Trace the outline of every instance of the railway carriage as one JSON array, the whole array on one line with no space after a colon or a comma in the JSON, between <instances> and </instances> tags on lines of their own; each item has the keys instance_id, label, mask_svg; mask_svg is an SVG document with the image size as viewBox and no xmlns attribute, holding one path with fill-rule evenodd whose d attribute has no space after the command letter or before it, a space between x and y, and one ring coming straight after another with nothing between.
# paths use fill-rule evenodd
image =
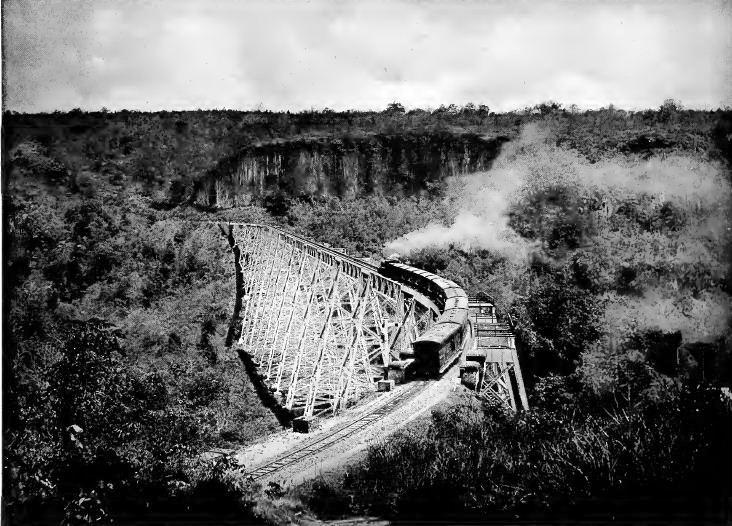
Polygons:
<instances>
[{"instance_id":1,"label":"railway carriage","mask_svg":"<svg viewBox=\"0 0 732 526\"><path fill-rule=\"evenodd\" d=\"M417 375L428 377L439 375L454 361L461 352L462 334L462 326L452 323L442 323L431 328L414 341L413 345Z\"/></svg>"},{"instance_id":2,"label":"railway carriage","mask_svg":"<svg viewBox=\"0 0 732 526\"><path fill-rule=\"evenodd\" d=\"M414 372L420 376L434 377L443 373L460 357L464 348L472 342L472 328L468 314L468 299L465 293L458 285L451 281L426 271L409 266L394 260L387 260L382 263L380 271L383 275L407 284L432 299L442 313L429 328L414 341L412 351L405 354L404 358L414 359Z\"/></svg>"}]
</instances>

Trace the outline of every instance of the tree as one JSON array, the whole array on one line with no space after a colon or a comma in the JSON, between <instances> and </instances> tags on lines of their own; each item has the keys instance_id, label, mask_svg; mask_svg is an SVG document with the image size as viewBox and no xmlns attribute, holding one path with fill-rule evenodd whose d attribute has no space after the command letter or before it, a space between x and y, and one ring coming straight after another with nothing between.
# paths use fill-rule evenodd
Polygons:
<instances>
[{"instance_id":1,"label":"tree","mask_svg":"<svg viewBox=\"0 0 732 526\"><path fill-rule=\"evenodd\" d=\"M80 426L89 436L91 432L103 434L112 426L123 425L132 425L125 414L134 408L129 405L130 378L124 374L119 343L114 330L106 323L99 321L90 322L71 322L66 330L61 358L52 368L50 376L49 394L54 406L58 431L67 437L66 430L73 425Z\"/></svg>"},{"instance_id":2,"label":"tree","mask_svg":"<svg viewBox=\"0 0 732 526\"><path fill-rule=\"evenodd\" d=\"M395 102L390 103L387 107L385 111L388 114L393 115L400 114L404 114L406 110L405 110L404 106L400 103L395 101Z\"/></svg>"},{"instance_id":3,"label":"tree","mask_svg":"<svg viewBox=\"0 0 732 526\"><path fill-rule=\"evenodd\" d=\"M16 412L20 413L19 422L7 430L10 446L4 451L8 467L6 483L16 489L9 503L11 514L22 514L25 505L33 507L49 500L60 500L69 504L72 511L96 491L100 491L100 497L111 498L119 491L139 491L147 496L158 494L172 478L179 477L183 459L196 453L205 424L195 417L168 406L167 390L163 378L157 374L140 375L125 362L119 342L120 332L102 320L73 321L59 329L55 343L58 359L30 382L26 378Z\"/></svg>"},{"instance_id":4,"label":"tree","mask_svg":"<svg viewBox=\"0 0 732 526\"><path fill-rule=\"evenodd\" d=\"M666 122L671 119L679 113L683 108L683 107L680 101L670 98L664 100L663 104L659 107L659 120L662 122Z\"/></svg>"},{"instance_id":5,"label":"tree","mask_svg":"<svg viewBox=\"0 0 732 526\"><path fill-rule=\"evenodd\" d=\"M542 375L548 372L570 373L575 369L582 353L590 344L598 340L601 335L601 317L604 309L601 301L589 291L582 289L571 282L563 273L547 274L531 292L524 305L529 316L531 328L538 337L539 345L535 354L537 374Z\"/></svg>"},{"instance_id":6,"label":"tree","mask_svg":"<svg viewBox=\"0 0 732 526\"><path fill-rule=\"evenodd\" d=\"M537 104L534 108L539 111L540 115L549 115L561 111L562 105L554 101L547 101L540 104Z\"/></svg>"}]
</instances>

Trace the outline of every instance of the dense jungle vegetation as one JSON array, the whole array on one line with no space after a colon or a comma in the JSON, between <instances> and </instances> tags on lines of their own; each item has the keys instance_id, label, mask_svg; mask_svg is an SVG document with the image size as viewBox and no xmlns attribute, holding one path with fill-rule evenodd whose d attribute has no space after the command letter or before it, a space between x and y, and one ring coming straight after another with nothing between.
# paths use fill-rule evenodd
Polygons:
<instances>
[{"instance_id":1,"label":"dense jungle vegetation","mask_svg":"<svg viewBox=\"0 0 732 526\"><path fill-rule=\"evenodd\" d=\"M13 520L77 524L146 513L210 511L277 522L294 498L324 517L366 512L407 519L525 513L547 510L579 510L620 499L651 499L650 507L681 498L683 511L718 511L729 485L730 413L717 388L732 384L732 342L730 332L730 163L732 159L732 112L687 111L669 100L656 111L628 112L612 108L582 112L550 103L503 115L475 106L406 111L398 104L374 113L305 112L300 114L232 111L5 114L3 122L3 272L4 508ZM200 454L214 447L239 447L278 428L277 418L266 408L231 345L234 265L226 239L216 227L180 219L272 221L359 255L381 257L385 248L403 254L411 263L454 279L471 294L484 293L513 315L532 411L510 416L464 395L433 414L431 421L372 448L366 460L343 477L319 480L284 496L277 488L255 489L229 459L206 461ZM193 201L196 185L221 169L221 162L246 146L305 137L329 139L418 131L509 137L490 171L434 181L410 195L371 187L356 199L278 189L231 209L203 207Z\"/></svg>"}]
</instances>

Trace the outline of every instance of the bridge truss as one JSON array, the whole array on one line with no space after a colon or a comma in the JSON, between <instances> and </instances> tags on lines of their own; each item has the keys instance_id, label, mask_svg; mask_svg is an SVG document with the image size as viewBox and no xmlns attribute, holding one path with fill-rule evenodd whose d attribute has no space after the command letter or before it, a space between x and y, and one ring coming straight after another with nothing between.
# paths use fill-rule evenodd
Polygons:
<instances>
[{"instance_id":1,"label":"bridge truss","mask_svg":"<svg viewBox=\"0 0 732 526\"><path fill-rule=\"evenodd\" d=\"M496 317L493 303L479 302L473 297L469 303L471 321L474 329L474 346L466 352L460 367L461 380L464 385L475 392L480 398L516 412L519 407L524 410L529 408L516 348L513 330L509 324L499 322Z\"/></svg>"},{"instance_id":2,"label":"bridge truss","mask_svg":"<svg viewBox=\"0 0 732 526\"><path fill-rule=\"evenodd\" d=\"M385 377L385 371L392 361L399 360L400 353L410 349L412 341L432 323L438 314L436 307L406 287L379 274L378 267L273 227L239 223L234 230L244 277L243 322L239 344L252 358L264 378L284 406L295 414L311 417L335 412L354 403L368 393L376 390L377 382Z\"/></svg>"}]
</instances>

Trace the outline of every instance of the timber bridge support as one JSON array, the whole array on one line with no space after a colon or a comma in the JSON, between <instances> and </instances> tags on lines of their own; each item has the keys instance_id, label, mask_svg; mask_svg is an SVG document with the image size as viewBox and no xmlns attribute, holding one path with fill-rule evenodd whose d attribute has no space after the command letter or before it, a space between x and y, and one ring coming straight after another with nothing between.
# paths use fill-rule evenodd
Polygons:
<instances>
[{"instance_id":1,"label":"timber bridge support","mask_svg":"<svg viewBox=\"0 0 732 526\"><path fill-rule=\"evenodd\" d=\"M229 223L229 232L243 280L242 327L237 345L251 357L262 379L282 406L301 421L338 412L377 390L385 390L406 377L414 360L413 342L435 323L439 323L451 300L429 290L387 277L376 264L369 260L350 256L343 250L316 243L297 235L269 225ZM503 388L502 400L514 400L508 374L516 368L508 367L490 369L505 372L499 381L480 382L479 393L489 382L493 393ZM465 297L464 291L451 282L417 269L412 269L421 276L433 276L436 282L449 283ZM463 364L474 344L471 337L460 357ZM506 353L493 353L504 361L515 359L515 351ZM477 377L471 368L471 381L477 383ZM525 402L522 382L520 387L521 401Z\"/></svg>"}]
</instances>

